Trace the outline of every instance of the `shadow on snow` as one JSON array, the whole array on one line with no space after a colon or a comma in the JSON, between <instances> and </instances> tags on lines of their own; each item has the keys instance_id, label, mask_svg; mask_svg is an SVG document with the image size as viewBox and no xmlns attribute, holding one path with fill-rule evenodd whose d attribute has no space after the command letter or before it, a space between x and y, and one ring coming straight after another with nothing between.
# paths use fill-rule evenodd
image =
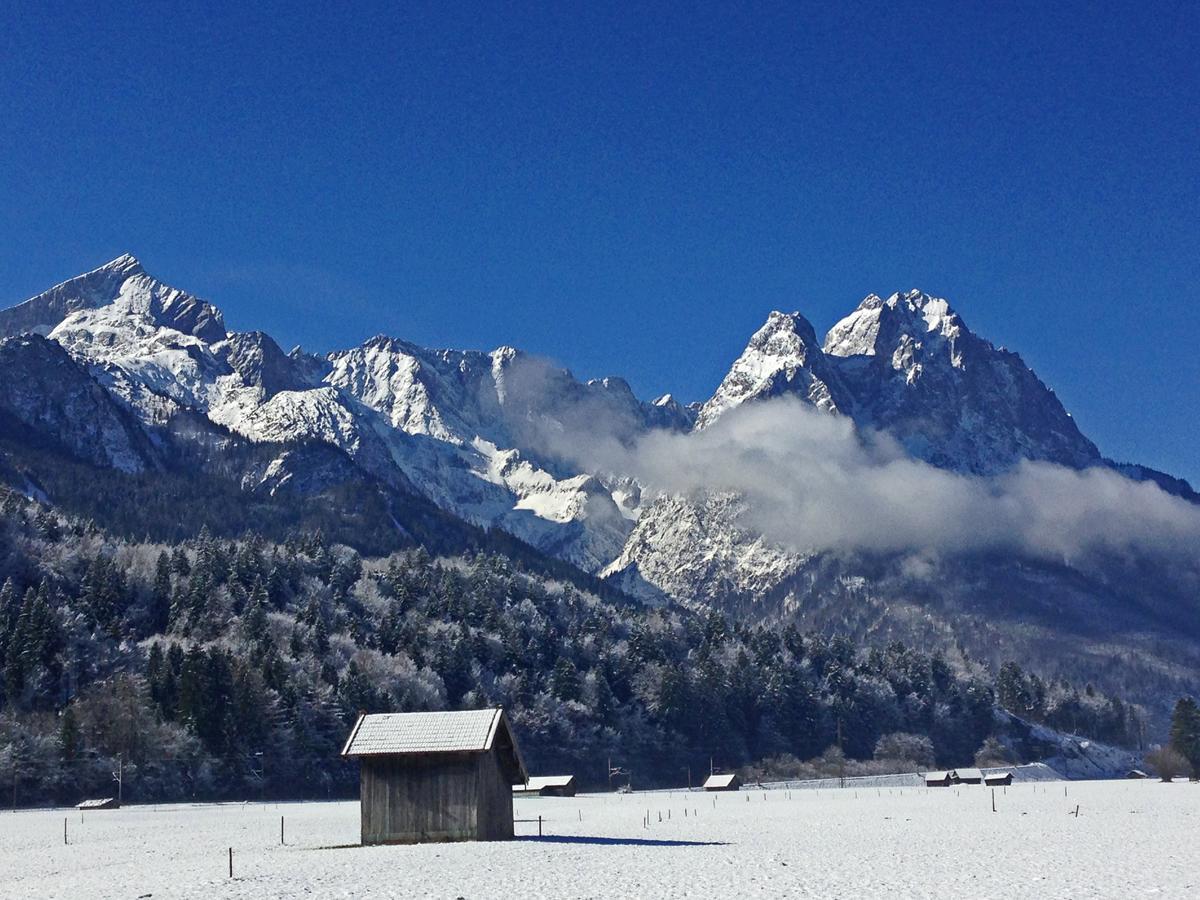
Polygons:
<instances>
[{"instance_id":1,"label":"shadow on snow","mask_svg":"<svg viewBox=\"0 0 1200 900\"><path fill-rule=\"evenodd\" d=\"M550 843L561 843L622 846L642 846L649 847L726 846L728 842L718 841L699 841L641 838L631 838L573 835L547 835L543 836L518 836L513 839L520 841Z\"/></svg>"}]
</instances>

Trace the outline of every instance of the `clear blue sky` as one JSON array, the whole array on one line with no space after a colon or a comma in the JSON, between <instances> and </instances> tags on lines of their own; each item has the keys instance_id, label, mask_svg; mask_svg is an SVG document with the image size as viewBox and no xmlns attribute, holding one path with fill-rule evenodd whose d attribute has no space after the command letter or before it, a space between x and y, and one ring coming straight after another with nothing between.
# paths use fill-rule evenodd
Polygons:
<instances>
[{"instance_id":1,"label":"clear blue sky","mask_svg":"<svg viewBox=\"0 0 1200 900\"><path fill-rule=\"evenodd\" d=\"M831 13L832 4L741 4L737 11L654 4L366 4L334 10L262 3L108 6L10 3L0 15L0 296L4 306L129 249L156 275L218 302L233 327L267 329L283 343L330 350L382 331L433 346L518 346L555 357L584 377L621 373L643 397L670 390L686 400L705 398L771 308L801 309L822 332L866 294L918 287L950 298L976 332L1020 351L1106 452L1200 480L1200 311L1200 4L879 4Z\"/></svg>"}]
</instances>

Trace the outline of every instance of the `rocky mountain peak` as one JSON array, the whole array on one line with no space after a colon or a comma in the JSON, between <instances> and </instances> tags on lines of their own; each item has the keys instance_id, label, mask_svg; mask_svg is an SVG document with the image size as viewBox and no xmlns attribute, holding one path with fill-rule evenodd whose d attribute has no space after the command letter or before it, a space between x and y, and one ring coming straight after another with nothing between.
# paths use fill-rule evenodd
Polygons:
<instances>
[{"instance_id":1,"label":"rocky mountain peak","mask_svg":"<svg viewBox=\"0 0 1200 900\"><path fill-rule=\"evenodd\" d=\"M846 400L836 375L827 364L811 323L797 312L789 313L772 311L763 326L754 333L745 349L710 400L702 407L695 426L698 430L709 426L727 411L748 401L789 393L797 394L820 410L834 413L844 411Z\"/></svg>"}]
</instances>

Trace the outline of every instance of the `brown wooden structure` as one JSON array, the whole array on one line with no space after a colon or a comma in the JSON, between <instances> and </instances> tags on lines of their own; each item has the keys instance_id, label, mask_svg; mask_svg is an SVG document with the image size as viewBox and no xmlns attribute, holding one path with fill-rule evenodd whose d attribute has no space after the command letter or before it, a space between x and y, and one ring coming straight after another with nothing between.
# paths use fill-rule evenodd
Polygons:
<instances>
[{"instance_id":1,"label":"brown wooden structure","mask_svg":"<svg viewBox=\"0 0 1200 900\"><path fill-rule=\"evenodd\" d=\"M462 711L361 715L341 751L344 758L357 758L360 763L361 841L364 845L469 840L501 840L514 838L512 786L527 781L527 772L502 709Z\"/></svg>"},{"instance_id":2,"label":"brown wooden structure","mask_svg":"<svg viewBox=\"0 0 1200 900\"><path fill-rule=\"evenodd\" d=\"M952 772L948 771L938 771L936 772L929 772L924 775L924 782L926 787L949 787L953 782Z\"/></svg>"},{"instance_id":3,"label":"brown wooden structure","mask_svg":"<svg viewBox=\"0 0 1200 900\"><path fill-rule=\"evenodd\" d=\"M983 784L983 774L981 770L977 768L955 769L952 774L952 779L955 784Z\"/></svg>"},{"instance_id":4,"label":"brown wooden structure","mask_svg":"<svg viewBox=\"0 0 1200 900\"><path fill-rule=\"evenodd\" d=\"M1012 772L997 772L984 774L984 784L988 786L1007 786L1013 784L1013 776Z\"/></svg>"}]
</instances>

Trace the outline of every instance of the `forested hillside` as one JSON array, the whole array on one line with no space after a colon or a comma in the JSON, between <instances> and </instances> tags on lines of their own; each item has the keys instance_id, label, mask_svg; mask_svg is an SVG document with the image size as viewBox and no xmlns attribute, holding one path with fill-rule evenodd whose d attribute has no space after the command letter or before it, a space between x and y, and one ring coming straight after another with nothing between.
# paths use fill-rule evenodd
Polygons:
<instances>
[{"instance_id":1,"label":"forested hillside","mask_svg":"<svg viewBox=\"0 0 1200 900\"><path fill-rule=\"evenodd\" d=\"M903 763L967 764L992 732L996 695L1021 715L1114 742L1127 742L1139 727L1136 712L1118 701L1006 667L998 686L991 673L962 656L927 656L899 645L865 651L840 638L730 625L721 615L643 606L611 593L607 598L488 553L433 559L421 548L371 560L309 532L276 544L253 534L234 540L201 535L174 545L129 541L7 491L0 495L0 660L0 780L15 787L17 803L73 802L86 794L113 794L112 772L123 766L126 800L348 794L356 785L356 770L337 755L356 712L506 706L532 771L576 771L588 785L606 784L608 761L629 771L636 786L679 783L710 765L731 768L782 755L808 759L838 744L852 760L912 745L895 734L926 736L934 758Z\"/></svg>"}]
</instances>

